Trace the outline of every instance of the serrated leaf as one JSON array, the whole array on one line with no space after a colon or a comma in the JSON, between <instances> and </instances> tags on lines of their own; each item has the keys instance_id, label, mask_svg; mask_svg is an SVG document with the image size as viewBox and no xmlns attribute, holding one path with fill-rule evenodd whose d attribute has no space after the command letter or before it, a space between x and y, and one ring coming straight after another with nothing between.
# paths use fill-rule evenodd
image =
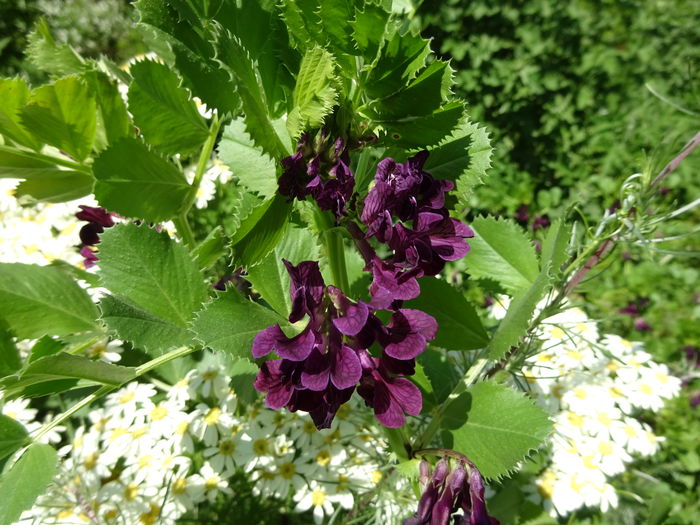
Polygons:
<instances>
[{"instance_id":1,"label":"serrated leaf","mask_svg":"<svg viewBox=\"0 0 700 525\"><path fill-rule=\"evenodd\" d=\"M48 73L54 77L61 77L81 72L85 67L85 62L71 46L67 45L58 45L54 40L45 19L40 18L33 32L28 35L28 45L25 51L28 60L38 68L43 71Z\"/></svg>"},{"instance_id":2,"label":"serrated leaf","mask_svg":"<svg viewBox=\"0 0 700 525\"><path fill-rule=\"evenodd\" d=\"M235 357L250 359L253 339L263 329L278 322L282 326L289 326L286 320L271 310L251 301L244 297L233 287L229 287L225 292L221 293L198 314L192 324L192 329L201 343L213 350L226 352Z\"/></svg>"},{"instance_id":3,"label":"serrated leaf","mask_svg":"<svg viewBox=\"0 0 700 525\"><path fill-rule=\"evenodd\" d=\"M23 425L14 419L0 413L0 461L20 448L25 442L28 436L27 432Z\"/></svg>"},{"instance_id":4,"label":"serrated leaf","mask_svg":"<svg viewBox=\"0 0 700 525\"><path fill-rule=\"evenodd\" d=\"M553 272L558 272L565 261L567 257L567 249L571 234L571 226L563 223L560 219L552 223L542 244L542 250L540 255L541 267L547 265L551 268Z\"/></svg>"},{"instance_id":5,"label":"serrated leaf","mask_svg":"<svg viewBox=\"0 0 700 525\"><path fill-rule=\"evenodd\" d=\"M240 185L236 183L231 185L232 193L230 204L233 211L230 222L228 224L226 232L229 237L234 238L239 232L242 224L245 226L247 219L258 210L261 205L263 204L264 200L258 196L252 193L247 191Z\"/></svg>"},{"instance_id":6,"label":"serrated leaf","mask_svg":"<svg viewBox=\"0 0 700 525\"><path fill-rule=\"evenodd\" d=\"M430 150L430 154L423 168L437 178L455 181L456 186L455 190L461 202L465 203L474 187L483 183L486 176L486 172L490 167L490 158L493 151L485 128L479 127L465 118L451 134Z\"/></svg>"},{"instance_id":7,"label":"serrated leaf","mask_svg":"<svg viewBox=\"0 0 700 525\"><path fill-rule=\"evenodd\" d=\"M9 525L16 521L24 510L31 508L37 498L46 488L56 473L57 453L51 446L37 443L32 443L18 460L0 478L0 493L4 495L0 500L0 525Z\"/></svg>"},{"instance_id":8,"label":"serrated leaf","mask_svg":"<svg viewBox=\"0 0 700 525\"><path fill-rule=\"evenodd\" d=\"M318 14L318 4L317 0L283 0L282 5L283 17L287 25L290 38L295 47L302 51L312 46L314 42L324 41L322 33L322 22Z\"/></svg>"},{"instance_id":9,"label":"serrated leaf","mask_svg":"<svg viewBox=\"0 0 700 525\"><path fill-rule=\"evenodd\" d=\"M372 104L371 109L376 115L375 120L382 121L403 118L407 116L418 116L427 115L438 109L448 97L453 81L453 71L447 62L436 60L429 65L413 80L403 89L391 95Z\"/></svg>"},{"instance_id":10,"label":"serrated leaf","mask_svg":"<svg viewBox=\"0 0 700 525\"><path fill-rule=\"evenodd\" d=\"M0 268L0 318L4 318L10 330L20 339L29 339L38 338L44 335L63 335L97 328L96 320L98 313L88 294L60 270L49 266L40 266L16 263L1 263Z\"/></svg>"},{"instance_id":11,"label":"serrated leaf","mask_svg":"<svg viewBox=\"0 0 700 525\"><path fill-rule=\"evenodd\" d=\"M505 316L501 321L488 346L489 357L494 360L500 360L511 347L517 345L518 341L525 335L531 319L537 305L544 295L550 285L549 266L545 266L533 283L529 288L515 295L509 306Z\"/></svg>"},{"instance_id":12,"label":"serrated leaf","mask_svg":"<svg viewBox=\"0 0 700 525\"><path fill-rule=\"evenodd\" d=\"M520 227L513 222L508 220L489 217L478 217L470 224L476 235L468 241L471 247L470 253L465 259L469 273L474 278L485 278L495 280L511 293L516 293L530 287L537 277L539 270L538 260L533 246L530 240Z\"/></svg>"},{"instance_id":13,"label":"serrated leaf","mask_svg":"<svg viewBox=\"0 0 700 525\"><path fill-rule=\"evenodd\" d=\"M25 129L41 141L51 145L81 161L88 157L92 149L96 128L96 101L86 82L78 76L69 76L58 79L53 83L39 87L32 93L27 104L20 112L20 120Z\"/></svg>"},{"instance_id":14,"label":"serrated leaf","mask_svg":"<svg viewBox=\"0 0 700 525\"><path fill-rule=\"evenodd\" d=\"M271 198L277 191L277 163L261 149L257 147L246 130L243 120L239 118L231 122L224 130L222 138L219 144L219 158L230 167L237 180L251 192L255 193L265 198Z\"/></svg>"},{"instance_id":15,"label":"serrated leaf","mask_svg":"<svg viewBox=\"0 0 700 525\"><path fill-rule=\"evenodd\" d=\"M148 312L139 307L132 304L125 298L106 295L100 300L100 307L102 311L102 321L106 324L107 328L116 334L120 339L128 341L136 347L155 357L174 347L190 345L193 338L192 334L183 326L169 321Z\"/></svg>"},{"instance_id":16,"label":"serrated leaf","mask_svg":"<svg viewBox=\"0 0 700 525\"><path fill-rule=\"evenodd\" d=\"M388 146L409 149L426 148L437 144L452 132L464 115L464 107L462 103L455 101L446 104L428 115L420 116L411 116L391 121L377 122L386 130L386 135L381 141Z\"/></svg>"},{"instance_id":17,"label":"serrated leaf","mask_svg":"<svg viewBox=\"0 0 700 525\"><path fill-rule=\"evenodd\" d=\"M47 336L42 336L32 347L27 362L30 363L44 357L56 354L64 349L67 345L63 341Z\"/></svg>"},{"instance_id":18,"label":"serrated leaf","mask_svg":"<svg viewBox=\"0 0 700 525\"><path fill-rule=\"evenodd\" d=\"M29 134L22 124L20 118L20 111L28 102L30 95L30 89L25 80L21 78L8 79L4 78L0 78L0 99L3 103L0 107L0 133L19 144L35 150L39 150L42 144Z\"/></svg>"},{"instance_id":19,"label":"serrated leaf","mask_svg":"<svg viewBox=\"0 0 700 525\"><path fill-rule=\"evenodd\" d=\"M273 158L280 158L288 155L289 153L280 139L272 124L259 73L248 51L236 36L226 31L219 33L217 45L219 62L230 74L241 100L247 131L255 143Z\"/></svg>"},{"instance_id":20,"label":"serrated leaf","mask_svg":"<svg viewBox=\"0 0 700 525\"><path fill-rule=\"evenodd\" d=\"M36 384L68 379L82 379L106 385L118 386L135 378L135 369L128 367L93 360L83 356L73 355L65 352L61 352L56 354L42 357L32 362L16 376L12 376L2 379L0 383L10 395L17 395L25 388Z\"/></svg>"},{"instance_id":21,"label":"serrated leaf","mask_svg":"<svg viewBox=\"0 0 700 525\"><path fill-rule=\"evenodd\" d=\"M358 48L370 62L375 58L384 39L389 19L389 13L377 5L370 3L365 3L361 11L357 6L355 12L355 19L349 23L353 28L353 38Z\"/></svg>"},{"instance_id":22,"label":"serrated leaf","mask_svg":"<svg viewBox=\"0 0 700 525\"><path fill-rule=\"evenodd\" d=\"M397 32L388 40L384 41L376 66L369 73L365 87L367 94L372 98L378 99L387 97L405 87L420 69L424 66L426 58L430 52L429 41L409 32L404 34Z\"/></svg>"},{"instance_id":23,"label":"serrated leaf","mask_svg":"<svg viewBox=\"0 0 700 525\"><path fill-rule=\"evenodd\" d=\"M147 142L168 155L192 153L202 145L208 136L208 127L186 89L180 86L180 81L177 75L167 66L154 61L145 60L133 64L130 69L133 80L129 88L129 109L133 116L134 122L140 129Z\"/></svg>"},{"instance_id":24,"label":"serrated leaf","mask_svg":"<svg viewBox=\"0 0 700 525\"><path fill-rule=\"evenodd\" d=\"M38 201L57 203L71 201L90 194L93 190L94 182L94 178L82 172L67 170L58 170L53 175L44 177L37 177L23 181L16 187L15 193L16 197L20 197L24 195L29 195Z\"/></svg>"},{"instance_id":25,"label":"serrated leaf","mask_svg":"<svg viewBox=\"0 0 700 525\"><path fill-rule=\"evenodd\" d=\"M291 209L291 205L284 196L278 194L255 209L252 214L243 221L231 242L233 260L242 266L248 268L261 262L274 248L284 234Z\"/></svg>"},{"instance_id":26,"label":"serrated leaf","mask_svg":"<svg viewBox=\"0 0 700 525\"><path fill-rule=\"evenodd\" d=\"M431 385L434 398L437 403L444 402L462 377L453 363L449 361L444 353L428 346L427 350L418 356L417 361L422 367L425 374L428 378Z\"/></svg>"},{"instance_id":27,"label":"serrated leaf","mask_svg":"<svg viewBox=\"0 0 700 525\"><path fill-rule=\"evenodd\" d=\"M97 123L98 134L103 143L102 147L96 148L98 151L122 138L133 136L133 128L124 102L115 83L111 81L108 75L100 71L92 71L84 75L91 87L91 91L95 94L99 117Z\"/></svg>"},{"instance_id":28,"label":"serrated leaf","mask_svg":"<svg viewBox=\"0 0 700 525\"><path fill-rule=\"evenodd\" d=\"M103 286L116 295L128 298L129 302L152 315L181 327L187 327L194 314L208 297L208 288L203 280L196 263L183 245L171 239L166 232L158 232L153 229L128 223L122 223L108 229L101 235L100 252L100 278Z\"/></svg>"},{"instance_id":29,"label":"serrated leaf","mask_svg":"<svg viewBox=\"0 0 700 525\"><path fill-rule=\"evenodd\" d=\"M287 128L291 136L295 138L307 129L320 127L323 123L324 119L331 111L337 100L337 96L335 71L336 67L334 57L319 45L307 51L302 60L293 95L294 106L287 119Z\"/></svg>"},{"instance_id":30,"label":"serrated leaf","mask_svg":"<svg viewBox=\"0 0 700 525\"><path fill-rule=\"evenodd\" d=\"M473 461L482 474L489 478L496 478L506 474L520 461L533 450L540 446L551 430L551 424L545 411L523 395L505 386L489 382L482 382L473 386L447 409L450 413L459 416L458 411L467 410L466 422L458 428L451 430L454 440L454 449L463 454Z\"/></svg>"},{"instance_id":31,"label":"serrated leaf","mask_svg":"<svg viewBox=\"0 0 700 525\"><path fill-rule=\"evenodd\" d=\"M151 151L137 139L125 138L112 145L101 153L95 160L93 168L96 180L95 187L95 196L102 206L123 216L145 219L152 222L161 222L177 215L190 191L190 187L183 175L175 166Z\"/></svg>"},{"instance_id":32,"label":"serrated leaf","mask_svg":"<svg viewBox=\"0 0 700 525\"><path fill-rule=\"evenodd\" d=\"M325 35L335 48L351 55L357 55L359 51L352 46L352 28L351 23L354 13L354 2L349 0L324 0L319 3L319 16L322 22Z\"/></svg>"},{"instance_id":33,"label":"serrated leaf","mask_svg":"<svg viewBox=\"0 0 700 525\"><path fill-rule=\"evenodd\" d=\"M273 251L259 264L248 270L247 280L251 282L254 288L271 307L283 317L287 317L291 311L290 284L290 277L281 259L285 259L296 265L305 260L315 260L318 256L318 245L313 235L308 229L296 228L289 228L283 239L279 242Z\"/></svg>"},{"instance_id":34,"label":"serrated leaf","mask_svg":"<svg viewBox=\"0 0 700 525\"><path fill-rule=\"evenodd\" d=\"M435 318L438 323L438 332L431 344L449 350L471 350L485 347L488 342L488 336L473 306L465 299L463 295L443 280L432 277L424 277L419 280L421 292L417 298L406 303L406 307L422 310Z\"/></svg>"},{"instance_id":35,"label":"serrated leaf","mask_svg":"<svg viewBox=\"0 0 700 525\"><path fill-rule=\"evenodd\" d=\"M227 252L228 240L225 235L221 226L217 225L214 229L210 231L206 238L192 250L192 256L197 262L200 269L207 269L214 265Z\"/></svg>"}]
</instances>

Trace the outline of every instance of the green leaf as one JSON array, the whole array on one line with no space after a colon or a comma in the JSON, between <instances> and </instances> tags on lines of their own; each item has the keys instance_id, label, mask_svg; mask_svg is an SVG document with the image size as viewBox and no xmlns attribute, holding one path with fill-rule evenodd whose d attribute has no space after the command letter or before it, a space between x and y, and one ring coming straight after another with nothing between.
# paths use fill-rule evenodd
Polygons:
<instances>
[{"instance_id":1,"label":"green leaf","mask_svg":"<svg viewBox=\"0 0 700 525\"><path fill-rule=\"evenodd\" d=\"M478 217L470 225L475 233L475 237L469 240L471 251L465 259L469 273L473 277L478 279L485 278L495 280L511 293L516 293L528 288L534 282L539 272L539 265L534 248L530 240L520 227L513 222L508 220L489 217Z\"/></svg>"},{"instance_id":2,"label":"green leaf","mask_svg":"<svg viewBox=\"0 0 700 525\"><path fill-rule=\"evenodd\" d=\"M123 297L107 295L100 300L100 307L102 311L102 320L110 330L117 334L120 339L128 341L137 348L141 349L151 356L156 357L175 347L190 345L193 339L192 334L184 327L152 314L133 304Z\"/></svg>"},{"instance_id":3,"label":"green leaf","mask_svg":"<svg viewBox=\"0 0 700 525\"><path fill-rule=\"evenodd\" d=\"M550 227L544 240L540 257L541 261L541 267L549 266L554 273L558 272L567 258L567 249L571 234L571 226L563 223L560 219L553 222Z\"/></svg>"},{"instance_id":4,"label":"green leaf","mask_svg":"<svg viewBox=\"0 0 700 525\"><path fill-rule=\"evenodd\" d=\"M57 80L53 83L39 87L31 95L28 103L21 111L21 124L38 139L55 147L82 162L91 152L96 130L96 104L95 99L86 82L78 76L68 76Z\"/></svg>"},{"instance_id":5,"label":"green leaf","mask_svg":"<svg viewBox=\"0 0 700 525\"><path fill-rule=\"evenodd\" d=\"M287 127L291 136L295 138L300 136L302 132L308 129L321 127L325 117L329 114L336 103L337 97L335 70L336 66L333 56L322 47L317 46L306 52L302 60L293 95L294 106L287 119Z\"/></svg>"},{"instance_id":6,"label":"green leaf","mask_svg":"<svg viewBox=\"0 0 700 525\"><path fill-rule=\"evenodd\" d=\"M405 87L420 69L424 66L426 58L430 52L429 41L411 33L401 34L397 32L388 40L384 41L376 66L369 73L365 88L369 96L376 99L387 97Z\"/></svg>"},{"instance_id":7,"label":"green leaf","mask_svg":"<svg viewBox=\"0 0 700 525\"><path fill-rule=\"evenodd\" d=\"M105 231L101 236L100 253L100 278L104 286L116 295L126 297L132 304L153 315L180 327L187 327L194 314L208 297L208 288L204 282L196 263L183 245L171 239L166 232L159 232L149 227L123 223Z\"/></svg>"},{"instance_id":8,"label":"green leaf","mask_svg":"<svg viewBox=\"0 0 700 525\"><path fill-rule=\"evenodd\" d=\"M427 115L440 108L448 96L453 82L453 71L447 62L436 60L427 67L405 88L396 93L378 101L372 105L372 110L380 116L376 120L387 120L404 118L408 116L415 116Z\"/></svg>"},{"instance_id":9,"label":"green leaf","mask_svg":"<svg viewBox=\"0 0 700 525\"><path fill-rule=\"evenodd\" d=\"M417 360L423 369L424 374L427 376L431 385L433 394L437 403L443 403L462 377L452 361L451 363L443 352L428 346L427 350L418 356Z\"/></svg>"},{"instance_id":10,"label":"green leaf","mask_svg":"<svg viewBox=\"0 0 700 525\"><path fill-rule=\"evenodd\" d=\"M37 443L32 443L12 467L0 476L0 493L4 495L0 500L0 525L10 525L18 519L23 511L31 508L37 498L46 488L56 474L57 454L51 446Z\"/></svg>"},{"instance_id":11,"label":"green leaf","mask_svg":"<svg viewBox=\"0 0 700 525\"><path fill-rule=\"evenodd\" d=\"M551 424L545 411L523 395L505 386L489 382L484 382L474 385L447 409L451 415L466 409L467 418L465 423L452 431L455 450L465 455L474 462L482 474L489 478L496 478L506 474L512 469L533 450L540 446L551 430Z\"/></svg>"},{"instance_id":12,"label":"green leaf","mask_svg":"<svg viewBox=\"0 0 700 525\"><path fill-rule=\"evenodd\" d=\"M57 268L49 266L39 266L15 263L1 263L0 268L0 317L5 319L9 328L18 339L38 338L44 335L64 335L81 331L92 330L96 328L97 309L86 292L79 287L74 281Z\"/></svg>"},{"instance_id":13,"label":"green leaf","mask_svg":"<svg viewBox=\"0 0 700 525\"><path fill-rule=\"evenodd\" d=\"M500 360L511 347L517 345L520 338L524 336L529 326L529 322L538 303L542 298L550 285L549 272L549 266L545 266L532 285L527 289L515 295L509 306L505 316L500 323L488 346L489 357L494 360Z\"/></svg>"},{"instance_id":14,"label":"green leaf","mask_svg":"<svg viewBox=\"0 0 700 525\"><path fill-rule=\"evenodd\" d=\"M452 132L464 115L464 107L461 102L455 101L446 104L428 115L408 117L390 121L376 121L386 130L386 135L381 142L391 147L399 147L409 149L425 148L437 144Z\"/></svg>"},{"instance_id":15,"label":"green leaf","mask_svg":"<svg viewBox=\"0 0 700 525\"><path fill-rule=\"evenodd\" d=\"M269 198L277 193L277 163L259 147L258 148L245 129L244 120L240 118L233 121L224 129L222 138L219 144L219 157L232 171L241 185L245 186L248 190L265 198Z\"/></svg>"},{"instance_id":16,"label":"green leaf","mask_svg":"<svg viewBox=\"0 0 700 525\"><path fill-rule=\"evenodd\" d=\"M8 79L0 78L0 99L3 103L0 107L0 133L19 144L30 148L36 150L40 149L41 145L36 139L29 134L21 122L20 117L20 111L28 102L30 95L30 89L25 80L21 78Z\"/></svg>"},{"instance_id":17,"label":"green leaf","mask_svg":"<svg viewBox=\"0 0 700 525\"><path fill-rule=\"evenodd\" d=\"M3 325L2 321L0 319L0 378L13 373L20 368L22 364L19 352L12 335Z\"/></svg>"},{"instance_id":18,"label":"green leaf","mask_svg":"<svg viewBox=\"0 0 700 525\"><path fill-rule=\"evenodd\" d=\"M283 195L277 194L254 210L252 214L242 222L231 243L233 260L242 266L248 268L259 263L271 252L282 237L285 231L292 206Z\"/></svg>"},{"instance_id":19,"label":"green leaf","mask_svg":"<svg viewBox=\"0 0 700 525\"><path fill-rule=\"evenodd\" d=\"M306 48L312 46L314 42L324 42L322 21L318 14L318 0L282 0L283 17L287 25L290 38L296 48L302 51Z\"/></svg>"},{"instance_id":20,"label":"green leaf","mask_svg":"<svg viewBox=\"0 0 700 525\"><path fill-rule=\"evenodd\" d=\"M443 280L432 277L419 278L421 293L417 298L406 303L406 307L419 309L433 316L438 323L438 331L436 337L430 344L449 350L470 350L484 348L488 343L488 336L473 306L465 299L463 295Z\"/></svg>"},{"instance_id":21,"label":"green leaf","mask_svg":"<svg viewBox=\"0 0 700 525\"><path fill-rule=\"evenodd\" d=\"M217 295L216 299L204 307L202 311L198 313L192 324L192 329L201 343L213 350L226 352L235 357L250 359L253 340L259 331L271 325L278 324L283 327L290 326L286 320L271 310L249 300L243 296L234 287L229 287L226 291Z\"/></svg>"},{"instance_id":22,"label":"green leaf","mask_svg":"<svg viewBox=\"0 0 700 525\"><path fill-rule=\"evenodd\" d=\"M281 259L285 259L296 265L305 260L318 258L318 245L312 233L308 229L294 228L289 229L282 240L268 256L264 258L262 262L248 270L247 280L251 282L254 288L271 307L283 317L287 317L291 310L290 285L290 277Z\"/></svg>"},{"instance_id":23,"label":"green leaf","mask_svg":"<svg viewBox=\"0 0 700 525\"><path fill-rule=\"evenodd\" d=\"M135 378L135 370L131 368L93 360L83 356L73 355L65 352L61 352L56 354L42 357L32 362L16 376L10 376L3 379L0 383L11 396L20 393L22 389L35 384L67 379L82 379L106 385L118 386Z\"/></svg>"},{"instance_id":24,"label":"green leaf","mask_svg":"<svg viewBox=\"0 0 700 525\"><path fill-rule=\"evenodd\" d=\"M55 203L71 201L92 193L95 180L90 176L82 172L67 170L58 170L53 176L41 177L37 177L21 182L16 189L16 196L29 195L39 201L51 202Z\"/></svg>"},{"instance_id":25,"label":"green leaf","mask_svg":"<svg viewBox=\"0 0 700 525\"><path fill-rule=\"evenodd\" d=\"M218 46L218 60L230 75L237 88L237 92L240 97L247 131L255 143L273 158L279 158L287 156L289 152L280 139L272 123L259 72L248 51L236 36L224 31L219 35Z\"/></svg>"},{"instance_id":26,"label":"green leaf","mask_svg":"<svg viewBox=\"0 0 700 525\"><path fill-rule=\"evenodd\" d=\"M363 54L371 62L377 54L385 36L389 19L389 13L377 5L369 3L365 3L362 10L356 7L355 14L355 19L349 23L353 28L353 38L358 48Z\"/></svg>"},{"instance_id":27,"label":"green leaf","mask_svg":"<svg viewBox=\"0 0 700 525\"><path fill-rule=\"evenodd\" d=\"M491 145L485 128L479 127L465 118L451 134L430 150L430 154L423 168L437 178L455 181L457 195L461 202L466 206L466 201L474 187L483 183L490 165L490 161L493 149Z\"/></svg>"},{"instance_id":28,"label":"green leaf","mask_svg":"<svg viewBox=\"0 0 700 525\"><path fill-rule=\"evenodd\" d=\"M66 344L60 340L54 339L48 336L43 336L32 346L28 360L29 363L46 356L53 355L59 352L65 348Z\"/></svg>"},{"instance_id":29,"label":"green leaf","mask_svg":"<svg viewBox=\"0 0 700 525\"><path fill-rule=\"evenodd\" d=\"M190 187L183 175L175 166L151 151L137 139L125 138L110 146L96 158L93 169L96 178L95 189L95 196L103 207L128 217L142 218L152 222L165 221L178 214L189 194Z\"/></svg>"},{"instance_id":30,"label":"green leaf","mask_svg":"<svg viewBox=\"0 0 700 525\"><path fill-rule=\"evenodd\" d=\"M97 126L99 139L103 142L103 146L96 149L100 150L122 138L133 136L133 127L124 102L115 83L106 74L99 71L91 71L85 75L95 96L98 110L98 119Z\"/></svg>"},{"instance_id":31,"label":"green leaf","mask_svg":"<svg viewBox=\"0 0 700 525\"><path fill-rule=\"evenodd\" d=\"M67 45L57 45L54 40L45 19L41 17L36 25L35 29L28 37L28 44L25 53L29 61L41 70L50 74L54 77L60 77L69 75L83 71L85 67L85 61L77 54L73 48Z\"/></svg>"},{"instance_id":32,"label":"green leaf","mask_svg":"<svg viewBox=\"0 0 700 525\"><path fill-rule=\"evenodd\" d=\"M53 162L49 156L37 154L32 152L18 149L11 147L0 145L0 178L19 178L23 179L36 178L43 179L51 177L61 173L61 169Z\"/></svg>"},{"instance_id":33,"label":"green leaf","mask_svg":"<svg viewBox=\"0 0 700 525\"><path fill-rule=\"evenodd\" d=\"M187 90L181 86L178 76L167 66L154 61L145 60L133 64L129 70L134 79L129 88L129 109L133 116L134 122L140 129L147 142L168 155L191 153L201 147L208 135L208 127Z\"/></svg>"},{"instance_id":34,"label":"green leaf","mask_svg":"<svg viewBox=\"0 0 700 525\"><path fill-rule=\"evenodd\" d=\"M14 419L5 415L0 414L0 460L20 449L27 439L28 434L23 425Z\"/></svg>"},{"instance_id":35,"label":"green leaf","mask_svg":"<svg viewBox=\"0 0 700 525\"><path fill-rule=\"evenodd\" d=\"M193 258L197 261L199 268L203 270L212 267L219 259L225 255L227 251L228 241L221 226L217 225L214 229L210 231L206 238L196 246L192 253Z\"/></svg>"},{"instance_id":36,"label":"green leaf","mask_svg":"<svg viewBox=\"0 0 700 525\"><path fill-rule=\"evenodd\" d=\"M352 37L352 33L353 29L351 23L354 13L354 2L351 0L324 0L319 3L319 15L323 25L324 34L336 49L341 50L345 53L352 55L359 54L357 49L353 48Z\"/></svg>"}]
</instances>

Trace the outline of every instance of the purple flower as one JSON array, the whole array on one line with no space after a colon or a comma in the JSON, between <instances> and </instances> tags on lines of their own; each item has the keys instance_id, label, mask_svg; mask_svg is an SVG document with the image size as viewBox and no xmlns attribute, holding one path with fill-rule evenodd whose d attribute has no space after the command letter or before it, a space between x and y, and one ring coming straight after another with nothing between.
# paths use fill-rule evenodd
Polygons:
<instances>
[{"instance_id":1,"label":"purple flower","mask_svg":"<svg viewBox=\"0 0 700 525\"><path fill-rule=\"evenodd\" d=\"M289 317L290 322L294 323L302 319L305 314L313 317L320 307L323 297L325 285L317 261L303 261L299 265L295 266L288 261L283 259L283 262L290 276L290 294L292 302L292 310Z\"/></svg>"},{"instance_id":2,"label":"purple flower","mask_svg":"<svg viewBox=\"0 0 700 525\"><path fill-rule=\"evenodd\" d=\"M303 361L309 356L316 343L316 336L308 325L306 329L296 336L289 338L283 332L278 324L266 328L257 334L253 342L252 351L253 357L258 358L266 356L274 349L280 357L293 361Z\"/></svg>"},{"instance_id":3,"label":"purple flower","mask_svg":"<svg viewBox=\"0 0 700 525\"><path fill-rule=\"evenodd\" d=\"M519 206L514 215L516 221L522 224L526 224L529 220L529 216L528 211L529 206L527 204L523 204Z\"/></svg>"},{"instance_id":4,"label":"purple flower","mask_svg":"<svg viewBox=\"0 0 700 525\"><path fill-rule=\"evenodd\" d=\"M83 263L86 268L90 268L99 260L94 251L88 247L97 245L100 241L99 234L104 233L104 229L115 225L113 218L116 214L108 212L103 207L94 207L83 205L79 205L80 211L75 214L76 218L83 221L89 221L81 229L79 233L80 238L83 245L79 253L84 257Z\"/></svg>"},{"instance_id":5,"label":"purple flower","mask_svg":"<svg viewBox=\"0 0 700 525\"><path fill-rule=\"evenodd\" d=\"M428 341L435 338L438 326L436 320L431 316L419 310L413 309L400 309L392 315L390 322L386 329L383 344L385 354L393 358L401 360L409 360L414 358L424 351Z\"/></svg>"},{"instance_id":6,"label":"purple flower","mask_svg":"<svg viewBox=\"0 0 700 525\"><path fill-rule=\"evenodd\" d=\"M642 317L637 317L634 322L634 326L635 330L643 332L651 332L653 329L651 325Z\"/></svg>"},{"instance_id":7,"label":"purple flower","mask_svg":"<svg viewBox=\"0 0 700 525\"><path fill-rule=\"evenodd\" d=\"M84 257L83 264L86 269L91 267L95 265L95 263L100 259L95 255L94 248L86 245L81 248L79 254Z\"/></svg>"},{"instance_id":8,"label":"purple flower","mask_svg":"<svg viewBox=\"0 0 700 525\"><path fill-rule=\"evenodd\" d=\"M417 268L406 270L400 267L381 260L375 257L371 263L371 270L373 275L373 279L370 288L370 293L373 299L372 306L376 308L383 309L388 308L395 300L409 300L417 297L420 293L420 288L416 279L422 275L422 271Z\"/></svg>"},{"instance_id":9,"label":"purple flower","mask_svg":"<svg viewBox=\"0 0 700 525\"><path fill-rule=\"evenodd\" d=\"M532 227L533 231L535 231L539 229L547 227L550 223L549 219L545 216L536 216L533 221Z\"/></svg>"}]
</instances>

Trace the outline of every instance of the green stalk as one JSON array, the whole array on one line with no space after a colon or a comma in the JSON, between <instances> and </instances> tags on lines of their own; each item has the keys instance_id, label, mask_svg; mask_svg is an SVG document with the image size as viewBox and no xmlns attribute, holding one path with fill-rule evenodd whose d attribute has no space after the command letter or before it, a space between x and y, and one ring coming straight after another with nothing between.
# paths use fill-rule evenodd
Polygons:
<instances>
[{"instance_id":1,"label":"green stalk","mask_svg":"<svg viewBox=\"0 0 700 525\"><path fill-rule=\"evenodd\" d=\"M188 222L186 213L183 213L172 219L178 233L182 239L185 245L190 248L194 248L196 243L193 232Z\"/></svg>"},{"instance_id":2,"label":"green stalk","mask_svg":"<svg viewBox=\"0 0 700 525\"><path fill-rule=\"evenodd\" d=\"M334 224L330 212L326 212L314 205L314 218L317 227L321 233L321 237L325 248L333 280L333 284L347 294L349 290L349 286L342 233Z\"/></svg>"}]
</instances>

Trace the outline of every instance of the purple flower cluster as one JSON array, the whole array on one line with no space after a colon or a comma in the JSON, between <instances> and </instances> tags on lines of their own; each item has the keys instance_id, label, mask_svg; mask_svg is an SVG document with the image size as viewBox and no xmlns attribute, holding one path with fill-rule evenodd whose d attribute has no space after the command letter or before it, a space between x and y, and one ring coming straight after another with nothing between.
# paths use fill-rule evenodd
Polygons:
<instances>
[{"instance_id":1,"label":"purple flower cluster","mask_svg":"<svg viewBox=\"0 0 700 525\"><path fill-rule=\"evenodd\" d=\"M484 487L481 475L477 468L470 462L461 461L451 471L449 460L443 457L437 464L431 476L428 463L424 460L420 463L420 480L424 490L418 505L417 512L412 516L404 520L403 525L446 525L451 522L459 525L498 525L498 520L489 516L486 507L484 499ZM452 522L450 518L461 509L463 515L456 515Z\"/></svg>"},{"instance_id":2,"label":"purple flower cluster","mask_svg":"<svg viewBox=\"0 0 700 525\"><path fill-rule=\"evenodd\" d=\"M94 246L100 243L99 234L103 233L104 229L115 225L113 218L115 214L107 211L101 207L92 207L84 205L79 205L81 211L75 214L77 219L89 222L80 229L79 235L83 246L81 248L80 253L84 258L84 264L85 268L90 268L99 260L94 251Z\"/></svg>"},{"instance_id":3,"label":"purple flower cluster","mask_svg":"<svg viewBox=\"0 0 700 525\"><path fill-rule=\"evenodd\" d=\"M283 172L278 181L280 193L292 199L296 198L303 200L310 194L322 210L331 210L337 218L347 214L346 206L353 192L355 178L349 167L350 160L348 151L342 137L331 143L326 133L322 132L313 144L308 134L302 135L294 155L282 159Z\"/></svg>"},{"instance_id":4,"label":"purple flower cluster","mask_svg":"<svg viewBox=\"0 0 700 525\"><path fill-rule=\"evenodd\" d=\"M290 294L293 306L288 320L294 323L308 316L308 323L301 333L289 338L277 324L260 331L254 339L252 353L255 358L264 357L274 350L281 359L264 361L254 384L258 391L267 393L266 402L268 407L308 411L319 429L329 427L339 407L348 401L355 389L373 409L378 420L387 427L401 427L405 422L405 414L418 415L423 407L420 391L407 377L415 372L415 357L424 351L428 341L435 337L437 330L436 320L420 310L396 308L386 326L376 315L377 307L361 300L351 301L337 287L325 285L316 261L304 261L295 266L284 260L290 276ZM381 349L381 357L373 357L368 349L376 343Z\"/></svg>"},{"instance_id":5,"label":"purple flower cluster","mask_svg":"<svg viewBox=\"0 0 700 525\"><path fill-rule=\"evenodd\" d=\"M469 246L465 239L474 236L473 232L466 224L449 216L445 203L445 194L454 188L452 181L438 180L422 170L429 152L423 151L403 163L399 163L390 158L383 159L378 165L374 185L365 199L361 220L367 227L366 238L375 237L379 242L384 243L393 251L392 255L385 263L402 272L414 272L413 276L436 275L442 270L446 262L460 259L468 253Z\"/></svg>"}]
</instances>

